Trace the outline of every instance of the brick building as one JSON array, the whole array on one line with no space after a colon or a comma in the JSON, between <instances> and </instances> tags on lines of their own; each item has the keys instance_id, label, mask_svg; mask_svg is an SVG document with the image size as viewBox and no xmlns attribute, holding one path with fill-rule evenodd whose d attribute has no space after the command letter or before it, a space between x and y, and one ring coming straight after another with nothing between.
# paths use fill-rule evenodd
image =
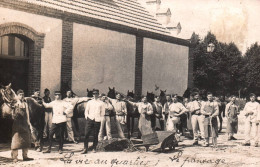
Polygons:
<instances>
[{"instance_id":1,"label":"brick building","mask_svg":"<svg viewBox=\"0 0 260 167\"><path fill-rule=\"evenodd\" d=\"M49 88L52 92L59 89L70 87L80 96L86 96L86 89L97 88L106 93L109 87L114 87L120 92L127 92L127 90L133 90L139 96L147 91L154 91L154 84L158 85L162 89L167 89L168 93L176 93L181 94L185 91L187 87L192 85L192 64L190 42L186 40L177 38L170 36L169 31L165 28L135 0L26 0L0 0L0 7L0 81L4 84L11 81L15 90L22 88L28 92L27 95L31 94L34 89L39 88L42 93L45 88Z\"/></svg>"}]
</instances>

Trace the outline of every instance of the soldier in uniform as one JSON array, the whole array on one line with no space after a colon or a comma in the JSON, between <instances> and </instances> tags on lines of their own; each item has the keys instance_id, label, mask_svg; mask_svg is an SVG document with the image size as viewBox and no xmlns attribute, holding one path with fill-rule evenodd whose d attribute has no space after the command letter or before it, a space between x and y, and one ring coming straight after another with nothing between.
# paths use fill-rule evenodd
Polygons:
<instances>
[{"instance_id":1,"label":"soldier in uniform","mask_svg":"<svg viewBox=\"0 0 260 167\"><path fill-rule=\"evenodd\" d=\"M45 124L44 129L43 138L48 138L50 133L50 130L52 122L52 118L53 112L52 114L52 109L48 108L46 109L45 110ZM45 97L44 95L43 100L45 103L49 103L51 102L50 93L49 89L46 88L44 91Z\"/></svg>"},{"instance_id":2,"label":"soldier in uniform","mask_svg":"<svg viewBox=\"0 0 260 167\"><path fill-rule=\"evenodd\" d=\"M155 100L152 104L155 118L155 122L154 129L155 131L157 127L159 129L161 130L164 130L164 122L163 118L162 109L163 108L161 103L160 100L160 96L155 96Z\"/></svg>"},{"instance_id":3,"label":"soldier in uniform","mask_svg":"<svg viewBox=\"0 0 260 167\"><path fill-rule=\"evenodd\" d=\"M256 148L258 145L258 140L257 142L258 135L257 130L258 132L259 124L259 123L257 119L258 112L260 112L259 109L259 104L260 103L256 102L256 95L253 93L251 93L250 96L250 101L245 104L244 110L246 118L245 123L245 140L243 144L241 145L246 146L250 146L250 144L254 145Z\"/></svg>"},{"instance_id":4,"label":"soldier in uniform","mask_svg":"<svg viewBox=\"0 0 260 167\"><path fill-rule=\"evenodd\" d=\"M73 117L73 110L72 110L67 114L66 115L67 119L66 126L67 133L65 133L65 136L68 138L66 138L68 142L77 144L79 143L75 140L74 135L74 133L72 127L72 122L71 118ZM73 106L73 108L77 99L75 99L72 95L72 91L70 90L69 89L66 93L66 95L67 97L63 99L64 101L72 104Z\"/></svg>"},{"instance_id":5,"label":"soldier in uniform","mask_svg":"<svg viewBox=\"0 0 260 167\"><path fill-rule=\"evenodd\" d=\"M40 96L40 90L38 89L37 88L34 92L34 93L31 97L36 100L39 104L42 104L42 98Z\"/></svg>"},{"instance_id":6,"label":"soldier in uniform","mask_svg":"<svg viewBox=\"0 0 260 167\"><path fill-rule=\"evenodd\" d=\"M238 106L235 104L236 96L233 95L229 98L231 98L231 100L226 106L225 110L225 114L227 118L227 131L226 131L228 135L228 140L238 140L234 137L233 136L236 132L237 134L238 126L238 115L239 113Z\"/></svg>"},{"instance_id":7,"label":"soldier in uniform","mask_svg":"<svg viewBox=\"0 0 260 167\"><path fill-rule=\"evenodd\" d=\"M24 93L21 89L17 91L17 103L15 104L15 108L13 114L13 118L14 120L12 130L11 155L13 159L14 163L18 161L18 149L22 149L23 157L23 161L28 161L33 160L32 158L28 158L27 154L31 144L31 140L30 135L32 128L31 124L29 120L29 111L28 106L24 99Z\"/></svg>"},{"instance_id":8,"label":"soldier in uniform","mask_svg":"<svg viewBox=\"0 0 260 167\"><path fill-rule=\"evenodd\" d=\"M42 153L50 153L51 151L51 150L53 139L54 134L58 131L60 132L59 141L59 154L62 154L63 152L63 148L64 134L66 126L66 122L67 120L66 115L73 110L73 106L69 103L62 100L61 99L61 95L60 91L55 91L55 100L50 103L43 103L44 107L47 108L52 108L53 110L53 116L51 130L49 140L50 143L48 149L44 152Z\"/></svg>"},{"instance_id":9,"label":"soldier in uniform","mask_svg":"<svg viewBox=\"0 0 260 167\"><path fill-rule=\"evenodd\" d=\"M193 95L194 100L190 103L189 107L191 112L191 120L193 131L194 137L193 135L194 139L193 145L198 145L198 140L199 136L198 132L200 129L202 139L205 140L204 125L204 117L201 113L202 100L201 102L199 94L198 92L194 92Z\"/></svg>"},{"instance_id":10,"label":"soldier in uniform","mask_svg":"<svg viewBox=\"0 0 260 167\"><path fill-rule=\"evenodd\" d=\"M201 114L205 115L204 116L204 126L205 142L204 146L207 147L209 146L209 138L211 135L212 139L212 142L214 147L217 147L218 128L218 126L217 117L219 113L219 106L217 102L213 101L213 95L210 91L209 93L208 91L207 96L208 101L204 102L202 105L201 110Z\"/></svg>"}]
</instances>

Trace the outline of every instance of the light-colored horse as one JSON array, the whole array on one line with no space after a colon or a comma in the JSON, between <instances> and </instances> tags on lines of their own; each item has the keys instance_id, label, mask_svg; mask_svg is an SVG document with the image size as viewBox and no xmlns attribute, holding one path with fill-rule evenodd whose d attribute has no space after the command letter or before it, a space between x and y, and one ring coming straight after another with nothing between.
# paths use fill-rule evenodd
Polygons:
<instances>
[{"instance_id":1,"label":"light-colored horse","mask_svg":"<svg viewBox=\"0 0 260 167\"><path fill-rule=\"evenodd\" d=\"M7 141L11 139L12 133L12 128L13 120L12 116L14 111L15 111L13 106L16 102L17 98L17 96L13 90L11 88L11 84L10 84L0 89L1 103L1 109L0 107L1 115L0 119L1 124L0 135L1 138L5 137ZM43 137L44 121L45 114L44 111L44 107L37 102L37 101L30 97L26 97L25 100L28 106L29 112L29 116L30 122L32 126L31 133L33 141L34 144L37 149L38 147L40 151L43 145L43 140L42 135Z\"/></svg>"},{"instance_id":2,"label":"light-colored horse","mask_svg":"<svg viewBox=\"0 0 260 167\"><path fill-rule=\"evenodd\" d=\"M1 137L2 141L9 142L12 136L12 127L13 121L12 116L14 111L13 106L16 100L16 96L15 92L11 89L11 84L10 84L6 86L2 86L2 87L0 90L0 122L1 126L0 131L0 139Z\"/></svg>"}]
</instances>

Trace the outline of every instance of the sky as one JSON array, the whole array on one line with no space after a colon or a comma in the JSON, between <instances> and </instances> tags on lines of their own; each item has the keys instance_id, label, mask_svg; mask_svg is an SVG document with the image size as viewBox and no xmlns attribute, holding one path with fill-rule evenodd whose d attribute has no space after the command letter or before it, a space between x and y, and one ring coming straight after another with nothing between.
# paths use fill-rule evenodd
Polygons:
<instances>
[{"instance_id":1,"label":"sky","mask_svg":"<svg viewBox=\"0 0 260 167\"><path fill-rule=\"evenodd\" d=\"M176 23L180 22L182 27L181 33L178 37L184 38L190 36L194 32L200 35L201 39L206 35L209 30L214 33L219 41L228 43L233 41L238 47L243 54L246 50L252 44L256 42L260 43L260 0L161 0L160 8L170 8L172 14L171 19L172 22ZM139 2L147 8L151 7L146 5L146 0L139 0Z\"/></svg>"}]
</instances>

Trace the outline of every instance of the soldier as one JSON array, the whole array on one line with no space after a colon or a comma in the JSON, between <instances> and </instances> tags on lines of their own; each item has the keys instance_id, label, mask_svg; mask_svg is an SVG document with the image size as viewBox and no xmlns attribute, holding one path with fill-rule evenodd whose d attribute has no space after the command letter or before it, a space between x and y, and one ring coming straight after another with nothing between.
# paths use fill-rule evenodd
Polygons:
<instances>
[{"instance_id":1,"label":"soldier","mask_svg":"<svg viewBox=\"0 0 260 167\"><path fill-rule=\"evenodd\" d=\"M169 111L169 107L172 102L171 100L171 96L172 95L168 94L166 96L166 102L163 107L163 116L164 122L165 126L164 124L164 128L165 130L167 120L168 118Z\"/></svg>"},{"instance_id":2,"label":"soldier","mask_svg":"<svg viewBox=\"0 0 260 167\"><path fill-rule=\"evenodd\" d=\"M127 114L127 109L126 104L122 99L121 94L117 93L119 94L116 94L116 99L113 99L109 98L109 99L111 102L114 108L115 113L116 115L115 120L116 126L118 130L118 134L120 138L124 139L125 138L124 131L126 124Z\"/></svg>"},{"instance_id":3,"label":"soldier","mask_svg":"<svg viewBox=\"0 0 260 167\"><path fill-rule=\"evenodd\" d=\"M186 112L188 111L183 105L182 103L178 102L178 99L177 94L173 94L172 97L172 102L169 107L169 113L167 121L167 130L173 131L177 131L177 129L176 125L180 123L180 116Z\"/></svg>"},{"instance_id":4,"label":"soldier","mask_svg":"<svg viewBox=\"0 0 260 167\"><path fill-rule=\"evenodd\" d=\"M164 130L164 122L163 118L162 109L163 108L161 103L160 100L160 96L155 96L155 100L152 104L155 118L155 122L154 129L155 131L157 127L158 128L161 130Z\"/></svg>"},{"instance_id":5,"label":"soldier","mask_svg":"<svg viewBox=\"0 0 260 167\"><path fill-rule=\"evenodd\" d=\"M153 133L152 127L151 124L151 116L153 113L153 108L151 104L149 102L148 104L147 97L145 96L143 96L141 100L141 102L137 102L137 103L129 101L128 102L137 107L140 114L139 123L138 122L138 127L142 135L145 135Z\"/></svg>"},{"instance_id":6,"label":"soldier","mask_svg":"<svg viewBox=\"0 0 260 167\"><path fill-rule=\"evenodd\" d=\"M93 94L94 98L88 102L85 111L86 125L85 129L85 133L84 148L82 154L87 154L88 150L88 147L89 137L92 130L94 132L93 137L94 135L93 144L93 153L95 153L98 142L98 135L100 128L101 122L105 114L105 108L103 103L99 98L99 90L94 89L93 92Z\"/></svg>"},{"instance_id":7,"label":"soldier","mask_svg":"<svg viewBox=\"0 0 260 167\"><path fill-rule=\"evenodd\" d=\"M105 94L102 93L100 98L102 99L100 100L104 102L105 112L105 114L101 122L101 124L99 134L99 140L103 140L104 134L104 130L106 130L107 137L105 137L109 140L112 139L111 128L110 118L111 112L115 112L113 111L113 107L109 102Z\"/></svg>"},{"instance_id":8,"label":"soldier","mask_svg":"<svg viewBox=\"0 0 260 167\"><path fill-rule=\"evenodd\" d=\"M194 100L191 102L190 103L191 118L191 120L193 131L193 135L194 140L193 145L198 145L198 139L199 135L198 132L200 129L202 139L205 140L204 129L204 117L201 113L201 111L202 101L200 101L200 97L198 92L194 92L193 95Z\"/></svg>"},{"instance_id":9,"label":"soldier","mask_svg":"<svg viewBox=\"0 0 260 167\"><path fill-rule=\"evenodd\" d=\"M48 138L49 136L52 123L52 118L53 112L52 114L52 109L48 108L46 109L45 110L45 124L44 129L43 138ZM50 93L49 89L46 88L44 91L45 97L44 95L43 100L45 103L49 103L51 102L51 98L49 97Z\"/></svg>"},{"instance_id":10,"label":"soldier","mask_svg":"<svg viewBox=\"0 0 260 167\"><path fill-rule=\"evenodd\" d=\"M12 130L11 155L13 159L14 163L18 161L18 149L22 149L23 155L23 159L24 161L28 161L33 160L32 158L28 158L27 154L31 144L30 131L31 133L32 128L31 124L29 120L29 111L28 106L24 99L24 93L21 89L17 91L17 102L15 105L15 109L13 114L13 118L14 120Z\"/></svg>"},{"instance_id":11,"label":"soldier","mask_svg":"<svg viewBox=\"0 0 260 167\"><path fill-rule=\"evenodd\" d=\"M229 98L231 98L231 100L226 106L225 110L225 114L227 118L227 131L226 131L228 135L228 140L238 140L234 137L233 136L236 132L237 134L238 126L238 115L239 113L238 106L235 104L236 96L233 95Z\"/></svg>"},{"instance_id":12,"label":"soldier","mask_svg":"<svg viewBox=\"0 0 260 167\"><path fill-rule=\"evenodd\" d=\"M73 110L72 110L65 116L67 117L66 126L67 134L65 133L67 136L67 138L68 142L78 144L78 143L76 140L75 142L74 135L72 127L72 122L71 118L73 117ZM66 95L67 97L63 99L65 101L72 104L73 106L74 107L76 99L72 96L72 91L70 90L69 89L66 93Z\"/></svg>"},{"instance_id":13,"label":"soldier","mask_svg":"<svg viewBox=\"0 0 260 167\"><path fill-rule=\"evenodd\" d=\"M217 117L219 113L219 106L217 102L213 101L213 95L210 91L209 93L208 91L207 96L208 101L204 102L202 105L201 110L201 114L205 115L204 116L204 128L205 142L204 146L207 147L209 146L209 138L211 135L212 139L213 147L217 147L218 128L218 126Z\"/></svg>"},{"instance_id":14,"label":"soldier","mask_svg":"<svg viewBox=\"0 0 260 167\"><path fill-rule=\"evenodd\" d=\"M250 101L245 104L244 110L246 118L245 123L245 140L243 144L241 145L246 146L250 146L250 144L254 145L256 148L258 145L257 140L258 136L257 132L258 130L259 124L257 120L257 116L259 111L259 104L260 103L256 102L256 95L253 93L251 93L250 96Z\"/></svg>"},{"instance_id":15,"label":"soldier","mask_svg":"<svg viewBox=\"0 0 260 167\"><path fill-rule=\"evenodd\" d=\"M64 137L65 127L66 129L66 123L67 119L66 116L73 108L73 106L69 103L62 100L61 99L61 95L60 91L55 91L55 100L50 103L43 103L44 107L47 108L52 108L53 110L53 116L51 130L49 140L50 143L48 149L44 152L42 153L50 153L51 151L51 150L53 139L54 134L58 131L60 132L59 141L59 154L62 154Z\"/></svg>"},{"instance_id":16,"label":"soldier","mask_svg":"<svg viewBox=\"0 0 260 167\"><path fill-rule=\"evenodd\" d=\"M40 90L38 89L37 88L34 92L34 93L31 97L36 100L39 104L42 104L42 98L40 96Z\"/></svg>"}]
</instances>

